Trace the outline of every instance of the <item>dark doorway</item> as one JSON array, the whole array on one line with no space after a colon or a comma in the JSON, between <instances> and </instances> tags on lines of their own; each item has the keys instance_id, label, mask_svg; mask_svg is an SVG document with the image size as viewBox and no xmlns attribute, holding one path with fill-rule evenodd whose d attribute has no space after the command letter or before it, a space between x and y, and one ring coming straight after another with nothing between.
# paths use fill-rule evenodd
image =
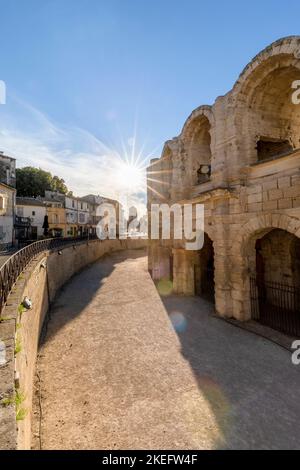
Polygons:
<instances>
[{"instance_id":1,"label":"dark doorway","mask_svg":"<svg viewBox=\"0 0 300 470\"><path fill-rule=\"evenodd\" d=\"M263 324L271 327L277 330L293 336L300 336L300 292L299 261L296 259L299 254L299 239L293 235L280 229L274 229L257 241L255 246L256 252L256 274L250 278L252 318Z\"/></svg>"},{"instance_id":2,"label":"dark doorway","mask_svg":"<svg viewBox=\"0 0 300 470\"><path fill-rule=\"evenodd\" d=\"M204 298L214 303L215 297L214 274L214 252L213 243L206 233L204 235L204 244L202 249L198 253L198 258L196 263L194 267L195 289L195 294Z\"/></svg>"}]
</instances>

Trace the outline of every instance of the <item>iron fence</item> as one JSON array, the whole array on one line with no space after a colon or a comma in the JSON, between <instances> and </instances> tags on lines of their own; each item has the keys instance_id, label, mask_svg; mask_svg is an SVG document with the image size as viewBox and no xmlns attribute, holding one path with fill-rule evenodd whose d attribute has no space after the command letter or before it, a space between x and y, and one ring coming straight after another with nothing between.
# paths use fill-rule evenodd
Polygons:
<instances>
[{"instance_id":1,"label":"iron fence","mask_svg":"<svg viewBox=\"0 0 300 470\"><path fill-rule=\"evenodd\" d=\"M300 337L300 287L281 283L264 281L256 277L250 277L251 313L253 319L272 328L292 336Z\"/></svg>"},{"instance_id":2,"label":"iron fence","mask_svg":"<svg viewBox=\"0 0 300 470\"><path fill-rule=\"evenodd\" d=\"M39 254L43 252L55 250L62 248L94 239L98 239L96 235L91 236L74 237L64 238L51 238L38 241L29 244L15 253L4 263L0 269L0 315L11 291L13 286L20 275L24 270L30 261L34 259Z\"/></svg>"}]
</instances>

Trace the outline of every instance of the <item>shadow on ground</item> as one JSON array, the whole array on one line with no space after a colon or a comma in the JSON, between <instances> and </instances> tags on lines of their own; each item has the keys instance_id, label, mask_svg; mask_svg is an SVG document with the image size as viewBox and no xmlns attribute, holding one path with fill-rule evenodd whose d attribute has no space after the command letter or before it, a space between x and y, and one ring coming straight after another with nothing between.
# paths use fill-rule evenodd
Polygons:
<instances>
[{"instance_id":1,"label":"shadow on ground","mask_svg":"<svg viewBox=\"0 0 300 470\"><path fill-rule=\"evenodd\" d=\"M235 449L296 449L300 447L300 403L299 399L300 379L300 368L292 364L289 352L265 339L231 325L214 316L214 305L198 297L187 297L172 296L161 298L176 330L181 343L182 353L192 368L200 390L209 402L224 437L216 444L216 448Z\"/></svg>"},{"instance_id":2,"label":"shadow on ground","mask_svg":"<svg viewBox=\"0 0 300 470\"><path fill-rule=\"evenodd\" d=\"M295 449L300 447L300 403L299 399L300 379L300 367L292 365L289 352L266 340L223 321L215 316L212 304L200 298L172 296L160 298L146 269L145 251L128 251L106 256L73 277L59 294L51 309L52 317L38 363L42 400L36 404L34 426L41 429L41 440L45 449L136 449L188 449L192 448L243 449ZM41 422L38 417L38 407L43 409ZM168 319L168 315L176 329L177 337Z\"/></svg>"},{"instance_id":3,"label":"shadow on ground","mask_svg":"<svg viewBox=\"0 0 300 470\"><path fill-rule=\"evenodd\" d=\"M101 258L77 273L67 282L62 287L58 292L50 307L49 312L43 326L43 330L40 341L40 347L45 343L55 336L57 332L67 324L83 313L92 301L99 290L104 286L106 281L119 263L124 262L124 255L121 250L120 252L114 252L114 263L111 262L111 253L104 254ZM127 250L127 260L141 258L145 257L145 249ZM51 318L55 316L55 322L51 322ZM130 278L130 271L128 275Z\"/></svg>"}]
</instances>

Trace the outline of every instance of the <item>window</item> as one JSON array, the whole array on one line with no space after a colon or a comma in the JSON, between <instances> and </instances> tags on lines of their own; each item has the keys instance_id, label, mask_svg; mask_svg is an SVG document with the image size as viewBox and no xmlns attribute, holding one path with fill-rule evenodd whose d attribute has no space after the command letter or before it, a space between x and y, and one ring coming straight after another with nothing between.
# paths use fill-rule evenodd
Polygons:
<instances>
[{"instance_id":1,"label":"window","mask_svg":"<svg viewBox=\"0 0 300 470\"><path fill-rule=\"evenodd\" d=\"M35 216L35 211L32 211L32 216Z\"/></svg>"},{"instance_id":2,"label":"window","mask_svg":"<svg viewBox=\"0 0 300 470\"><path fill-rule=\"evenodd\" d=\"M287 154L293 151L293 147L289 140L276 139L266 138L262 137L257 143L257 153L258 161L267 160L273 158L279 157Z\"/></svg>"},{"instance_id":3,"label":"window","mask_svg":"<svg viewBox=\"0 0 300 470\"><path fill-rule=\"evenodd\" d=\"M197 171L197 183L200 184L206 182L210 180L211 172L211 165L200 165L200 166Z\"/></svg>"}]
</instances>

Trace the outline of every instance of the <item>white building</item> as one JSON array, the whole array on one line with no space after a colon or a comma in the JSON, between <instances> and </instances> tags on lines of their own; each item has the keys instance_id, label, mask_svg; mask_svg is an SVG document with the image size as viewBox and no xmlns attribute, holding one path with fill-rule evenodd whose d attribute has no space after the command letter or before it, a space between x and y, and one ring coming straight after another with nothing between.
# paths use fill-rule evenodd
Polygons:
<instances>
[{"instance_id":1,"label":"white building","mask_svg":"<svg viewBox=\"0 0 300 470\"><path fill-rule=\"evenodd\" d=\"M14 217L15 197L16 189L15 191L16 176L15 172L16 164L16 160L6 155L2 152L0 152L0 251L10 248L14 241Z\"/></svg>"},{"instance_id":2,"label":"white building","mask_svg":"<svg viewBox=\"0 0 300 470\"><path fill-rule=\"evenodd\" d=\"M16 197L16 220L15 224L16 228L16 238L20 239L25 238L29 239L34 240L38 239L43 236L44 232L43 226L46 213L46 208L42 200L28 197Z\"/></svg>"},{"instance_id":3,"label":"white building","mask_svg":"<svg viewBox=\"0 0 300 470\"><path fill-rule=\"evenodd\" d=\"M15 195L15 189L5 184L0 182L0 251L6 250L11 247L14 241L14 217Z\"/></svg>"}]
</instances>

